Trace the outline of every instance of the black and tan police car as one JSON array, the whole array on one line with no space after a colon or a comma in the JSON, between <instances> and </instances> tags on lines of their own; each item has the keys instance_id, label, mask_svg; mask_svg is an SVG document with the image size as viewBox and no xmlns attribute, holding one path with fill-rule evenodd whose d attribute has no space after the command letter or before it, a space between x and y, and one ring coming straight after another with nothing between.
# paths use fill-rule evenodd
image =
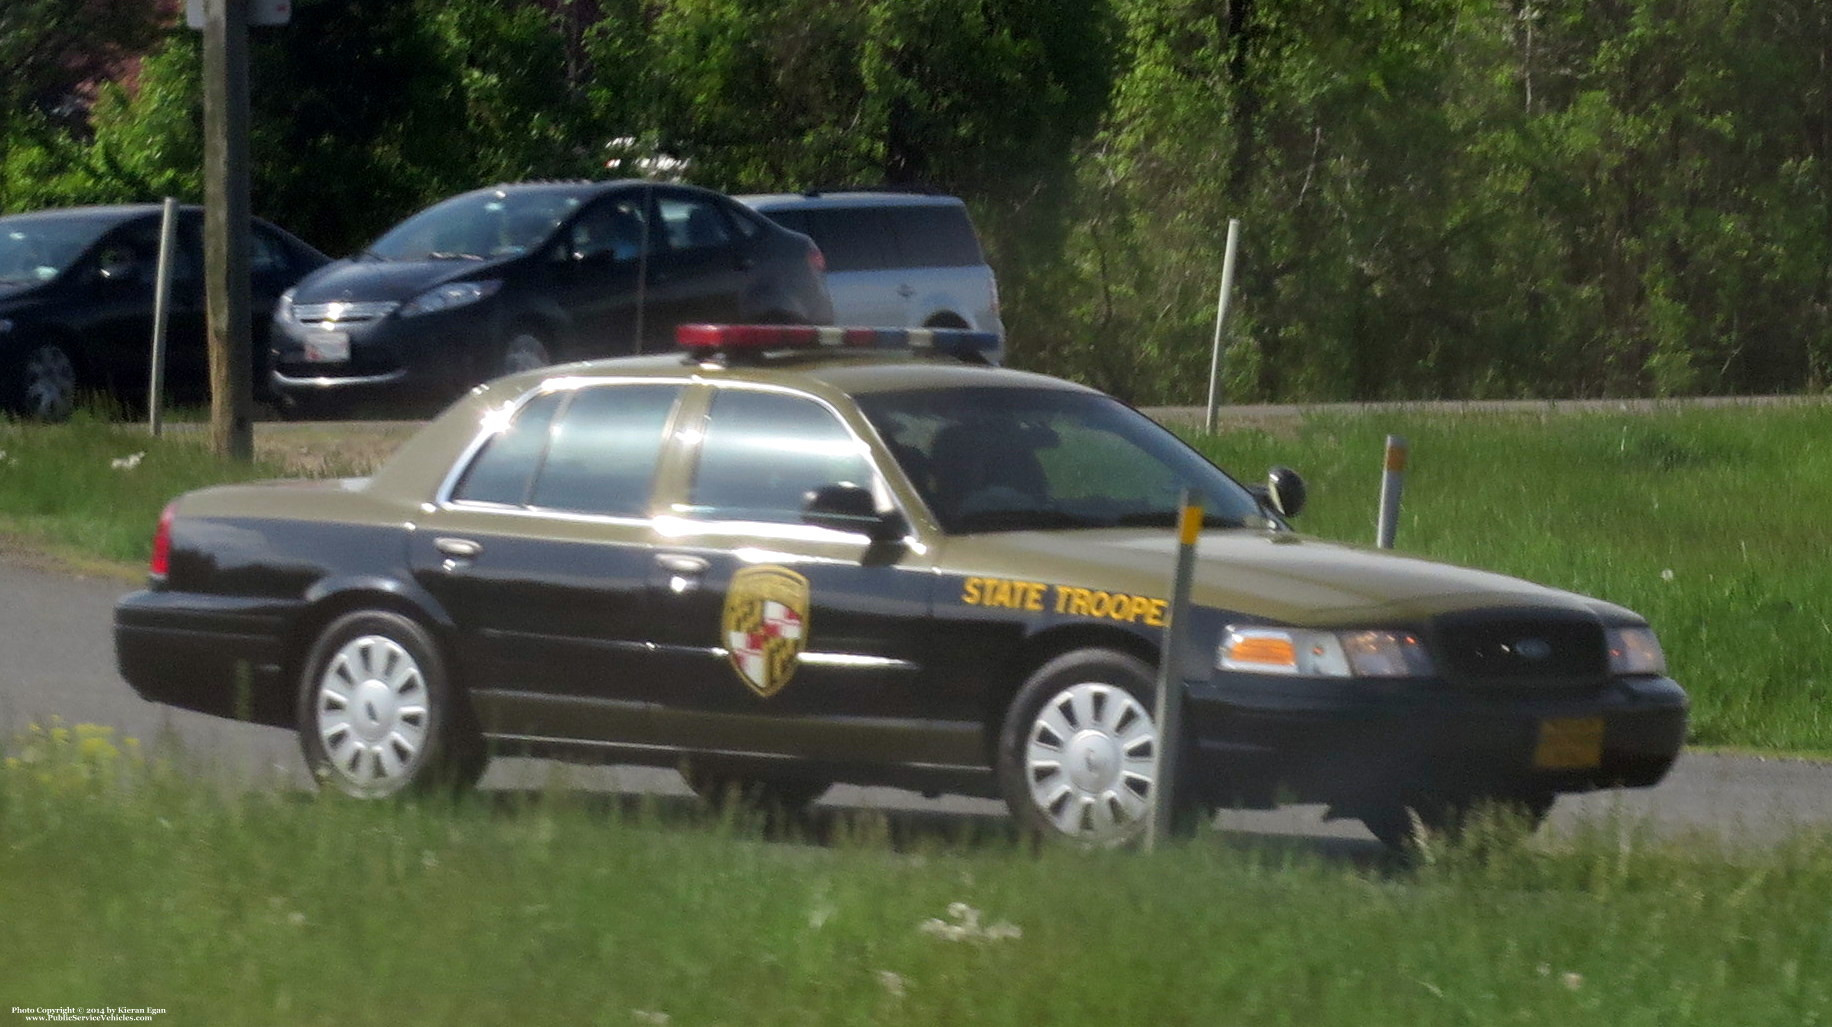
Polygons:
<instances>
[{"instance_id":1,"label":"black and tan police car","mask_svg":"<svg viewBox=\"0 0 1832 1027\"><path fill-rule=\"evenodd\" d=\"M148 587L119 601L115 631L121 673L146 699L294 728L319 780L361 797L475 780L491 751L686 768L696 788L746 787L793 806L838 781L1002 796L1026 829L1099 844L1140 832L1158 789L1153 688L1185 488L1205 511L1193 590L1176 801L1181 808L1318 801L1396 841L1415 815L1431 823L1482 799L1506 800L1542 816L1559 792L1657 783L1680 751L1688 706L1647 623L1626 608L1511 578L1306 538L1288 528L1302 482L1245 488L1153 421L1105 394L1060 380L986 365L998 338L969 332L687 325L680 353L538 369L480 386L413 437L372 478L207 488L178 498L160 518Z\"/></svg>"}]
</instances>

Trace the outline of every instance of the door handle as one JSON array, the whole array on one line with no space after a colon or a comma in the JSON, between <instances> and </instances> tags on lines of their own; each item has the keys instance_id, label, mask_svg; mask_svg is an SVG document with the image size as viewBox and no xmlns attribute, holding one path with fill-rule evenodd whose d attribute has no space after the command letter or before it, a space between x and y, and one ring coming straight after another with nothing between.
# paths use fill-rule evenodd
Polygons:
<instances>
[{"instance_id":1,"label":"door handle","mask_svg":"<svg viewBox=\"0 0 1832 1027\"><path fill-rule=\"evenodd\" d=\"M451 537L440 537L435 539L434 545L438 552L453 559L473 559L481 554L483 547L477 542L467 539Z\"/></svg>"},{"instance_id":2,"label":"door handle","mask_svg":"<svg viewBox=\"0 0 1832 1027\"><path fill-rule=\"evenodd\" d=\"M683 554L660 554L655 558L658 566L671 574L687 577L701 575L710 567L708 561L702 558Z\"/></svg>"}]
</instances>

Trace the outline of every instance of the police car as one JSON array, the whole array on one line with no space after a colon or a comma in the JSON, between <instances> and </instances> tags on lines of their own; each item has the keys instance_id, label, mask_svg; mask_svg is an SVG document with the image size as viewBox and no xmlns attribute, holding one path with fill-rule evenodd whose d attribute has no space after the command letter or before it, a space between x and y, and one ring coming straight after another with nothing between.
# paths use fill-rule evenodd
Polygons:
<instances>
[{"instance_id":1,"label":"police car","mask_svg":"<svg viewBox=\"0 0 1832 1027\"><path fill-rule=\"evenodd\" d=\"M971 332L698 325L679 330L680 353L543 368L482 385L417 433L372 478L216 487L180 496L159 519L148 586L121 599L114 620L121 673L146 699L293 728L319 781L360 797L472 783L492 752L678 767L703 791L734 787L793 807L837 781L1000 796L1027 831L1095 845L1136 837L1161 789L1182 809L1316 801L1397 843L1413 818L1443 823L1478 800L1507 800L1540 817L1560 792L1659 782L1682 746L1688 706L1647 623L1627 608L1507 577L1307 538L1289 528L1303 495L1295 475L1245 488L1159 425L1111 397L1069 382L988 365L999 338ZM1177 780L1160 780L1154 692L1185 489L1204 510L1188 626Z\"/></svg>"}]
</instances>

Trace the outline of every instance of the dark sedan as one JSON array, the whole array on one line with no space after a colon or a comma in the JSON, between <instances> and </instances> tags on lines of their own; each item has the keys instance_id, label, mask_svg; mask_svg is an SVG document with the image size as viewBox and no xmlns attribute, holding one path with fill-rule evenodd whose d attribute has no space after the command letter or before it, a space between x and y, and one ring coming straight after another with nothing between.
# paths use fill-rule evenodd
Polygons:
<instances>
[{"instance_id":1,"label":"dark sedan","mask_svg":"<svg viewBox=\"0 0 1832 1027\"><path fill-rule=\"evenodd\" d=\"M452 197L408 218L355 257L336 262L302 281L275 310L273 386L291 405L309 409L357 396L445 400L480 381L561 361L670 348L676 325L689 322L830 323L833 309L823 280L824 260L812 242L707 189L642 181L503 184Z\"/></svg>"},{"instance_id":2,"label":"dark sedan","mask_svg":"<svg viewBox=\"0 0 1832 1027\"><path fill-rule=\"evenodd\" d=\"M132 205L59 209L0 217L0 411L47 420L67 418L81 393L103 394L130 405L143 402L148 394L157 261L162 215L159 205ZM176 233L168 327L167 391L179 401L203 401L209 395L203 275L202 208L182 206ZM279 295L302 276L328 262L327 256L273 225L258 220L253 224L250 254L251 303L257 392L264 391L267 326Z\"/></svg>"}]
</instances>

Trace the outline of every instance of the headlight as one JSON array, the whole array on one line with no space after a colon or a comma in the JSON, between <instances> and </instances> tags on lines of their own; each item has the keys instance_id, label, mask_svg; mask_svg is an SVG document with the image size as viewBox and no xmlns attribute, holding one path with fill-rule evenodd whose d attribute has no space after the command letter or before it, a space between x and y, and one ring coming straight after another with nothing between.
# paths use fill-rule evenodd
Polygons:
<instances>
[{"instance_id":1,"label":"headlight","mask_svg":"<svg viewBox=\"0 0 1832 1027\"><path fill-rule=\"evenodd\" d=\"M1330 677L1424 677L1433 674L1433 665L1421 639L1407 631L1365 630L1339 632L1293 629L1242 627L1227 630L1217 651L1217 668L1257 673Z\"/></svg>"},{"instance_id":2,"label":"headlight","mask_svg":"<svg viewBox=\"0 0 1832 1027\"><path fill-rule=\"evenodd\" d=\"M1609 652L1609 668L1613 675L1647 675L1664 674L1667 669L1662 649L1652 629L1647 627L1621 627L1606 629Z\"/></svg>"},{"instance_id":3,"label":"headlight","mask_svg":"<svg viewBox=\"0 0 1832 1027\"><path fill-rule=\"evenodd\" d=\"M279 321L292 321L294 317L294 302L295 288L288 288L278 298L274 312L274 320Z\"/></svg>"},{"instance_id":4,"label":"headlight","mask_svg":"<svg viewBox=\"0 0 1832 1027\"><path fill-rule=\"evenodd\" d=\"M449 283L424 292L401 307L399 313L400 317L410 317L428 313L450 310L477 302L494 294L501 286L501 280L481 280Z\"/></svg>"}]
</instances>

